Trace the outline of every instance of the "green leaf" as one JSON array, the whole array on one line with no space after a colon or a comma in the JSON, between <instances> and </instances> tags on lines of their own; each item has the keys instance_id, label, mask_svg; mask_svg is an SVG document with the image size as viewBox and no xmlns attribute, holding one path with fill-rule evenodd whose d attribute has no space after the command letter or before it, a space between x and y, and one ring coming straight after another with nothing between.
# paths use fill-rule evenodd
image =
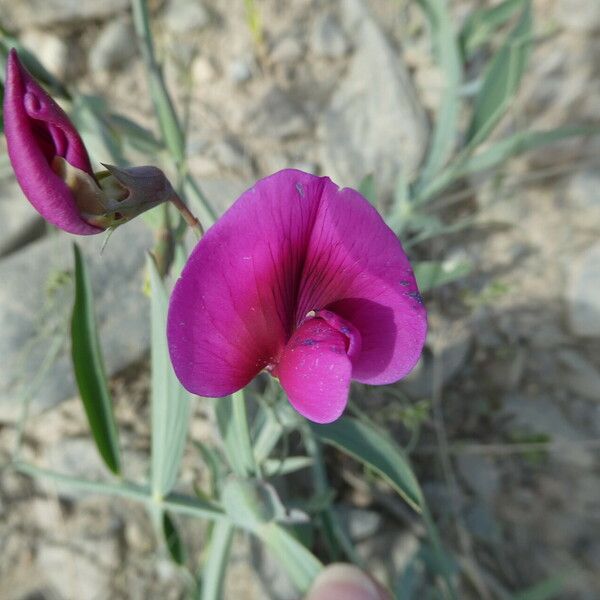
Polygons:
<instances>
[{"instance_id":1,"label":"green leaf","mask_svg":"<svg viewBox=\"0 0 600 600\"><path fill-rule=\"evenodd\" d=\"M241 477L254 475L256 468L247 420L244 391L240 390L230 396L216 400L215 408L217 421L228 460L234 472Z\"/></svg>"},{"instance_id":2,"label":"green leaf","mask_svg":"<svg viewBox=\"0 0 600 600\"><path fill-rule=\"evenodd\" d=\"M74 244L75 270L75 297L71 325L72 356L75 378L93 436L100 455L109 469L116 474L120 473L120 457L117 430L99 342L94 312L92 288L83 256L77 244Z\"/></svg>"},{"instance_id":3,"label":"green leaf","mask_svg":"<svg viewBox=\"0 0 600 600\"><path fill-rule=\"evenodd\" d=\"M376 186L375 182L375 178L373 174L367 174L362 180L359 185L358 191L362 196L368 200L370 204L376 208L378 207Z\"/></svg>"},{"instance_id":4,"label":"green leaf","mask_svg":"<svg viewBox=\"0 0 600 600\"><path fill-rule=\"evenodd\" d=\"M523 75L532 44L532 10L530 0L526 0L525 6L518 22L503 45L493 58L487 68L481 89L475 100L474 113L466 138L469 144L474 145L481 143L491 132L505 112L518 89Z\"/></svg>"},{"instance_id":5,"label":"green leaf","mask_svg":"<svg viewBox=\"0 0 600 600\"><path fill-rule=\"evenodd\" d=\"M524 5L527 0L505 0L499 4L492 7L485 7L472 11L465 22L460 35L460 43L464 57L467 58L473 54L476 50L488 42L494 33L509 21L511 17L517 13L517 11L524 9Z\"/></svg>"},{"instance_id":6,"label":"green leaf","mask_svg":"<svg viewBox=\"0 0 600 600\"><path fill-rule=\"evenodd\" d=\"M453 20L449 12L446 0L419 0L418 2L426 14L430 23L435 53L437 60L444 74L446 83L440 107L435 119L435 127L425 164L419 179L419 185L429 181L449 159L455 144L458 132L458 120L460 107L459 92L463 77L463 70L460 52L453 24Z\"/></svg>"},{"instance_id":7,"label":"green leaf","mask_svg":"<svg viewBox=\"0 0 600 600\"><path fill-rule=\"evenodd\" d=\"M525 152L532 151L561 140L579 136L596 135L600 132L600 127L582 126L566 126L546 131L522 131L491 144L484 150L474 155L469 153L445 169L425 190L421 190L416 200L417 204L422 204L432 197L445 189L455 181L470 174L498 167L508 160Z\"/></svg>"},{"instance_id":8,"label":"green leaf","mask_svg":"<svg viewBox=\"0 0 600 600\"><path fill-rule=\"evenodd\" d=\"M511 158L526 152L531 151L568 138L590 135L600 134L600 127L578 126L566 126L546 131L522 131L494 143L482 151L466 160L455 172L454 179L499 166Z\"/></svg>"},{"instance_id":9,"label":"green leaf","mask_svg":"<svg viewBox=\"0 0 600 600\"><path fill-rule=\"evenodd\" d=\"M421 512L423 500L421 491L417 480L403 451L383 433L370 424L365 423L351 417L342 417L334 423L323 425L310 424L316 436L326 443L334 446L353 457L376 472L388 482L416 512Z\"/></svg>"},{"instance_id":10,"label":"green leaf","mask_svg":"<svg viewBox=\"0 0 600 600\"><path fill-rule=\"evenodd\" d=\"M203 569L202 578L201 593L198 600L221 600L223 596L223 583L232 541L233 537L234 529L230 523L224 522L220 522L215 525L212 531L207 559Z\"/></svg>"},{"instance_id":11,"label":"green leaf","mask_svg":"<svg viewBox=\"0 0 600 600\"><path fill-rule=\"evenodd\" d=\"M286 475L311 466L313 461L310 457L304 456L291 456L281 460L277 459L267 459L263 465L263 472L264 476L268 477Z\"/></svg>"},{"instance_id":12,"label":"green leaf","mask_svg":"<svg viewBox=\"0 0 600 600\"><path fill-rule=\"evenodd\" d=\"M174 562L180 566L184 564L186 560L186 554L185 547L175 523L175 522L168 512L164 512L162 518L163 533L167 548L170 555Z\"/></svg>"},{"instance_id":13,"label":"green leaf","mask_svg":"<svg viewBox=\"0 0 600 600\"><path fill-rule=\"evenodd\" d=\"M423 293L455 281L468 275L472 269L472 263L467 261L421 261L413 265L419 289Z\"/></svg>"},{"instance_id":14,"label":"green leaf","mask_svg":"<svg viewBox=\"0 0 600 600\"><path fill-rule=\"evenodd\" d=\"M148 259L148 267L150 275L151 295L151 330L152 404L151 408L152 424L152 492L161 498L169 493L175 484L185 446L190 412L190 395L180 384L171 365L166 338L166 323L169 298L152 259Z\"/></svg>"},{"instance_id":15,"label":"green leaf","mask_svg":"<svg viewBox=\"0 0 600 600\"><path fill-rule=\"evenodd\" d=\"M259 528L256 533L271 552L273 556L285 569L291 580L301 593L307 593L316 577L323 569L322 563L284 527L276 523L269 523Z\"/></svg>"}]
</instances>

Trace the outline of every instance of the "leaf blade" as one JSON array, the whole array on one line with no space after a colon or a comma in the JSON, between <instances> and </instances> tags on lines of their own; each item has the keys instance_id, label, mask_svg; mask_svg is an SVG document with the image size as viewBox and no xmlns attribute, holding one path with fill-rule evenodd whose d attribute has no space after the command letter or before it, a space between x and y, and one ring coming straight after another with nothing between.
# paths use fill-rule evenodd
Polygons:
<instances>
[{"instance_id":1,"label":"leaf blade","mask_svg":"<svg viewBox=\"0 0 600 600\"><path fill-rule=\"evenodd\" d=\"M152 297L151 302L151 361L152 369L151 384L152 388L151 401L152 440L151 449L151 473L153 493L160 497L166 496L172 489L175 484L185 446L190 408L190 394L182 387L175 374L171 364L166 339L166 324L168 305L167 293L153 260L148 259L148 264Z\"/></svg>"},{"instance_id":2,"label":"leaf blade","mask_svg":"<svg viewBox=\"0 0 600 600\"><path fill-rule=\"evenodd\" d=\"M416 512L421 512L423 504L422 494L418 483L402 450L386 436L370 425L351 417L342 417L333 423L326 425L309 424L313 431L323 442L334 446L358 460L375 471L393 487Z\"/></svg>"},{"instance_id":3,"label":"leaf blade","mask_svg":"<svg viewBox=\"0 0 600 600\"><path fill-rule=\"evenodd\" d=\"M84 258L78 245L74 243L75 275L75 298L71 322L71 351L75 378L96 446L106 466L115 474L120 474L121 464L117 430L101 352L94 312L92 289Z\"/></svg>"}]
</instances>

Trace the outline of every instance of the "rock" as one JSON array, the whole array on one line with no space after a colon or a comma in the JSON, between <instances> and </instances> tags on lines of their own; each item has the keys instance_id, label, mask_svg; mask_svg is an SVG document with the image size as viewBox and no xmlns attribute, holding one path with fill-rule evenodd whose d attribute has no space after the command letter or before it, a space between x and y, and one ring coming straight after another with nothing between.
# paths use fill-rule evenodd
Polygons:
<instances>
[{"instance_id":1,"label":"rock","mask_svg":"<svg viewBox=\"0 0 600 600\"><path fill-rule=\"evenodd\" d=\"M566 371L566 383L574 392L592 400L600 401L600 371L580 354L571 350L562 350L559 354L559 358Z\"/></svg>"},{"instance_id":2,"label":"rock","mask_svg":"<svg viewBox=\"0 0 600 600\"><path fill-rule=\"evenodd\" d=\"M17 184L14 180L0 181L0 258L16 250L20 247L43 234L45 227L44 221L25 198Z\"/></svg>"},{"instance_id":3,"label":"rock","mask_svg":"<svg viewBox=\"0 0 600 600\"><path fill-rule=\"evenodd\" d=\"M102 29L90 51L88 63L91 72L113 71L127 65L136 54L137 49L135 35L132 24L129 19L118 19L120 20L111 21Z\"/></svg>"},{"instance_id":4,"label":"rock","mask_svg":"<svg viewBox=\"0 0 600 600\"><path fill-rule=\"evenodd\" d=\"M299 41L294 37L290 36L286 36L276 44L271 53L271 58L274 62L286 64L293 64L301 58L303 54L303 49Z\"/></svg>"},{"instance_id":5,"label":"rock","mask_svg":"<svg viewBox=\"0 0 600 600\"><path fill-rule=\"evenodd\" d=\"M548 398L535 398L523 396L516 393L507 395L504 399L503 412L512 418L509 425L520 433L545 434L550 435L550 441L559 444L551 454L554 459L571 467L575 467L585 470L592 468L595 463L595 456L592 450L576 443L583 438L582 432L569 422L558 407Z\"/></svg>"},{"instance_id":6,"label":"rock","mask_svg":"<svg viewBox=\"0 0 600 600\"><path fill-rule=\"evenodd\" d=\"M76 24L84 21L105 19L125 10L129 7L129 0L104 0L100 2L85 0L21 0L17 3L12 0L0 0L0 11L3 27L19 30L25 28L38 26L43 28L59 24Z\"/></svg>"},{"instance_id":7,"label":"rock","mask_svg":"<svg viewBox=\"0 0 600 600\"><path fill-rule=\"evenodd\" d=\"M570 266L566 288L566 298L568 318L571 331L576 335L584 337L600 337L600 242L598 242L573 261Z\"/></svg>"},{"instance_id":8,"label":"rock","mask_svg":"<svg viewBox=\"0 0 600 600\"><path fill-rule=\"evenodd\" d=\"M340 186L356 186L367 174L376 173L378 187L384 196L391 195L400 170L409 175L416 169L422 159L427 146L428 126L424 110L420 104L408 72L399 55L395 52L374 20L367 15L358 23L353 39L356 45L347 74L338 86L320 123L321 151L324 170Z\"/></svg>"},{"instance_id":9,"label":"rock","mask_svg":"<svg viewBox=\"0 0 600 600\"><path fill-rule=\"evenodd\" d=\"M249 117L249 132L254 135L281 139L291 137L305 133L310 125L306 116L286 93L278 87L271 87L259 101Z\"/></svg>"},{"instance_id":10,"label":"rock","mask_svg":"<svg viewBox=\"0 0 600 600\"><path fill-rule=\"evenodd\" d=\"M174 34L187 34L200 30L208 25L210 21L210 15L207 10L199 0L170 0L164 16L165 26Z\"/></svg>"},{"instance_id":11,"label":"rock","mask_svg":"<svg viewBox=\"0 0 600 600\"><path fill-rule=\"evenodd\" d=\"M600 3L588 0L558 0L556 7L556 15L557 21L563 27L576 33L590 33L600 30Z\"/></svg>"},{"instance_id":12,"label":"rock","mask_svg":"<svg viewBox=\"0 0 600 600\"><path fill-rule=\"evenodd\" d=\"M456 462L458 471L470 490L483 499L487 501L492 501L498 492L500 483L500 476L495 463L492 459L485 455L469 453L457 455Z\"/></svg>"},{"instance_id":13,"label":"rock","mask_svg":"<svg viewBox=\"0 0 600 600\"><path fill-rule=\"evenodd\" d=\"M66 41L53 34L35 29L27 29L20 38L25 47L29 49L49 72L61 79L67 75L70 60L69 53L69 47Z\"/></svg>"},{"instance_id":14,"label":"rock","mask_svg":"<svg viewBox=\"0 0 600 600\"><path fill-rule=\"evenodd\" d=\"M2 260L0 265L0 354L4 368L0 369L0 422L15 421L21 413L21 395L37 374L41 376L37 389L30 389L32 414L38 413L76 394L70 355L70 344L64 342L59 346L56 361L41 369L52 345L65 334L72 303L72 286L65 283L65 272L73 269L72 244L73 238L61 233L34 243ZM96 313L107 374L114 374L142 357L149 347L149 300L143 293L146 253L153 246L152 233L141 221L128 224L116 231L101 254L102 235L76 238L86 256L93 287Z\"/></svg>"},{"instance_id":15,"label":"rock","mask_svg":"<svg viewBox=\"0 0 600 600\"><path fill-rule=\"evenodd\" d=\"M335 17L331 14L322 14L317 18L312 31L310 41L310 47L314 54L319 57L330 58L339 58L345 55L349 49L349 45L344 33Z\"/></svg>"}]
</instances>

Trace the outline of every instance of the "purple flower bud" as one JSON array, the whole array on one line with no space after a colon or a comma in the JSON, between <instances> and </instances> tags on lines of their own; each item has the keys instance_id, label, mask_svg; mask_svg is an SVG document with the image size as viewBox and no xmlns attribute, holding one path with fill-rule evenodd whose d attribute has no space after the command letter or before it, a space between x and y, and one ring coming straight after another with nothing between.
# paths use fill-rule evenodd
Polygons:
<instances>
[{"instance_id":1,"label":"purple flower bud","mask_svg":"<svg viewBox=\"0 0 600 600\"><path fill-rule=\"evenodd\" d=\"M95 182L87 151L75 127L61 108L41 87L20 63L16 52L13 48L9 53L6 70L4 106L4 126L8 152L16 177L25 195L34 207L47 221L68 232L78 234L93 234L101 232L101 228L92 225L83 219L72 190L56 171L61 158L70 166L87 175Z\"/></svg>"},{"instance_id":2,"label":"purple flower bud","mask_svg":"<svg viewBox=\"0 0 600 600\"><path fill-rule=\"evenodd\" d=\"M157 167L146 166L121 169L106 165L106 171L94 174L85 146L75 127L61 108L41 87L22 65L14 48L8 56L5 84L4 111L4 125L9 156L17 179L25 195L34 207L48 222L70 233L85 235L99 233L108 228L117 226L173 197L173 189L165 176Z\"/></svg>"}]
</instances>

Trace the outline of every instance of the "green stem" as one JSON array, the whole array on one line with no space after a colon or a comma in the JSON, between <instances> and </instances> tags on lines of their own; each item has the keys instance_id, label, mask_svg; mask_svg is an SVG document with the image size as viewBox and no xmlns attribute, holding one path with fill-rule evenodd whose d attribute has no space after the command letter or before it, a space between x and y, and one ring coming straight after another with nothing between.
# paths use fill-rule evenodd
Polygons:
<instances>
[{"instance_id":1,"label":"green stem","mask_svg":"<svg viewBox=\"0 0 600 600\"><path fill-rule=\"evenodd\" d=\"M350 560L359 566L364 567L364 562L356 551L350 539L339 522L333 510L329 506L320 513L326 539L333 561L339 560L340 548ZM311 467L315 489L318 495L324 495L329 493L330 487L324 463L321 445L308 427L303 427L303 434L304 443L308 454L313 459Z\"/></svg>"},{"instance_id":2,"label":"green stem","mask_svg":"<svg viewBox=\"0 0 600 600\"><path fill-rule=\"evenodd\" d=\"M144 504L151 512L159 508L181 514L217 521L230 521L224 512L218 506L207 502L203 502L193 497L172 493L162 499L154 497L150 489L124 480L120 480L116 482L100 482L86 480L45 469L23 462L17 462L13 464L15 470L30 477L50 479L66 487L82 491L130 499Z\"/></svg>"}]
</instances>

